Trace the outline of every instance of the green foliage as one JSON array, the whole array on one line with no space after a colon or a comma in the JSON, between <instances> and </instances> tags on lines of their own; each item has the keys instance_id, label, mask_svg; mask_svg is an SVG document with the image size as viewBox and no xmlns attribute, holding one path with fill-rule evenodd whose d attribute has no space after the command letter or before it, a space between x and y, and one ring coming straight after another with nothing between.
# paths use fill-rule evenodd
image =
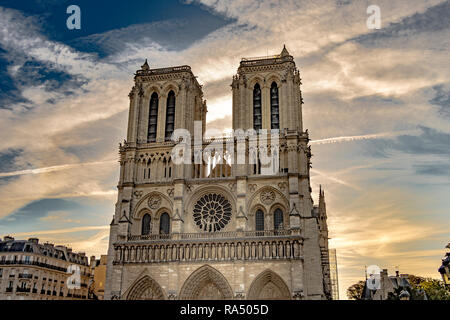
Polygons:
<instances>
[{"instance_id":1,"label":"green foliage","mask_svg":"<svg viewBox=\"0 0 450 320\"><path fill-rule=\"evenodd\" d=\"M410 294L410 300L421 300L425 299L424 294L425 292L427 300L450 300L450 292L448 288L445 288L443 281L435 279L422 277L413 275L409 275L408 279L411 285L411 288L405 288ZM347 295L349 299L356 300L360 300L363 292L365 281L359 281L359 282L351 286L347 290ZM400 292L404 289L401 287L388 294L388 300L399 300Z\"/></svg>"},{"instance_id":2,"label":"green foliage","mask_svg":"<svg viewBox=\"0 0 450 320\"><path fill-rule=\"evenodd\" d=\"M425 291L429 300L450 300L450 293L448 289L446 289L442 281L434 279L429 278L422 282L421 281L420 285Z\"/></svg>"},{"instance_id":3,"label":"green foliage","mask_svg":"<svg viewBox=\"0 0 450 320\"><path fill-rule=\"evenodd\" d=\"M361 300L361 297L364 289L365 281L359 281L358 283L354 284L347 289L347 295L348 299L353 300Z\"/></svg>"}]
</instances>

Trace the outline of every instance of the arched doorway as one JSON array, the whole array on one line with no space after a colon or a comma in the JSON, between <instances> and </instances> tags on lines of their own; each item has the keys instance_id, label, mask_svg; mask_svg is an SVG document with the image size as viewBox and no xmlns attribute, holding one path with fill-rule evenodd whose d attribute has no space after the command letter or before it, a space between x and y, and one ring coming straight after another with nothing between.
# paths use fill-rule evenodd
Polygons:
<instances>
[{"instance_id":1,"label":"arched doorway","mask_svg":"<svg viewBox=\"0 0 450 320\"><path fill-rule=\"evenodd\" d=\"M253 281L250 287L247 297L250 300L291 300L290 290L289 289L281 277L274 272L270 270L266 270L256 277Z\"/></svg>"},{"instance_id":2,"label":"arched doorway","mask_svg":"<svg viewBox=\"0 0 450 320\"><path fill-rule=\"evenodd\" d=\"M129 291L126 297L127 300L164 300L164 294L159 284L149 276L147 275L135 282L135 283Z\"/></svg>"},{"instance_id":3,"label":"arched doorway","mask_svg":"<svg viewBox=\"0 0 450 320\"><path fill-rule=\"evenodd\" d=\"M233 291L224 276L218 271L210 266L206 265L201 267L192 273L185 282L180 292L179 300L216 300L233 299Z\"/></svg>"}]
</instances>

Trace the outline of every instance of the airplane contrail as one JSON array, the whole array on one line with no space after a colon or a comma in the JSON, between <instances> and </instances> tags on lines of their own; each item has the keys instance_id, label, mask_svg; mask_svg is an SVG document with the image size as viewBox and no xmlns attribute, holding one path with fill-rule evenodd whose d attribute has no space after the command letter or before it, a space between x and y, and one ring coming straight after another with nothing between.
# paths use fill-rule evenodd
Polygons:
<instances>
[{"instance_id":1,"label":"airplane contrail","mask_svg":"<svg viewBox=\"0 0 450 320\"><path fill-rule=\"evenodd\" d=\"M79 167L93 165L100 165L104 164L117 163L117 160L107 160L105 161L101 161L81 163L59 165L46 167L33 169L28 169L10 172L6 172L0 173L0 178L5 177L17 176L21 175L34 174L38 174L51 172L65 170L74 168Z\"/></svg>"},{"instance_id":2,"label":"airplane contrail","mask_svg":"<svg viewBox=\"0 0 450 320\"><path fill-rule=\"evenodd\" d=\"M333 137L329 138L315 140L311 140L310 143L312 145L316 145L336 143L361 140L374 139L390 137L394 137L399 135L410 134L414 134L420 132L417 130L405 130L403 131L387 132L375 134L362 135L348 136Z\"/></svg>"},{"instance_id":3,"label":"airplane contrail","mask_svg":"<svg viewBox=\"0 0 450 320\"><path fill-rule=\"evenodd\" d=\"M353 185L342 180L334 176L329 175L331 174L324 173L315 169L311 169L309 170L313 173L315 173L325 178L340 184L344 185L360 192L361 188L355 185Z\"/></svg>"}]
</instances>

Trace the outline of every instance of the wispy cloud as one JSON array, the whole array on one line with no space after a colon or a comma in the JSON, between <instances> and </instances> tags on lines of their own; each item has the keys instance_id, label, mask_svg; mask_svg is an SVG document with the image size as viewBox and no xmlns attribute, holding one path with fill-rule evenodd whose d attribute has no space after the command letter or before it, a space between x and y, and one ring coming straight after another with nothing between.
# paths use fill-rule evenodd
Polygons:
<instances>
[{"instance_id":1,"label":"wispy cloud","mask_svg":"<svg viewBox=\"0 0 450 320\"><path fill-rule=\"evenodd\" d=\"M201 83L208 103L208 123L222 130L231 127L231 96L229 84L241 57L279 53L285 42L300 69L302 80L304 123L313 138L313 151L316 155L311 183L316 194L319 183L326 188L331 243L338 248L342 278L341 295L348 285L362 277L364 264L373 260L383 265L410 264L418 271L432 274L438 253L432 245L424 244L424 250L410 249L429 238L439 240L444 228L436 220L450 204L442 194L450 192L443 176L442 186L420 189L417 182L445 169L445 157L448 153L449 118L445 113L450 72L447 67L450 36L445 1L376 1L382 11L382 29L378 31L365 28L367 1L283 1L275 4L268 1L192 1L233 20L190 44L181 46L154 36L164 27L176 29L179 23L169 22L130 26L74 40L77 47L97 45L108 51L108 57L100 60L95 53L83 53L66 44L48 39L35 21L38 17L26 15L16 10L0 8L0 45L5 50L9 65L6 69L22 99L8 100L8 105L0 108L0 153L7 154L14 150L22 150L12 159L16 167L0 175L0 216L5 217L33 201L45 198L103 197L110 199L113 208L118 169L113 160L117 155L117 143L125 137L129 91L132 85L132 74L147 57L152 67L189 64ZM79 226L86 229L72 228L21 233L15 236L42 235L48 241L69 242L75 247L91 252L106 252L107 226ZM46 80L21 82L27 61L37 61L39 68L58 71L71 79L69 95L64 88L54 88ZM383 163L365 150L364 146L376 152L390 151L388 159L390 165L397 163L404 171L382 171ZM84 239L80 234L91 231L96 233ZM432 157L426 164L417 156ZM132 33L147 32L143 37ZM423 208L422 216L416 209Z\"/></svg>"}]
</instances>

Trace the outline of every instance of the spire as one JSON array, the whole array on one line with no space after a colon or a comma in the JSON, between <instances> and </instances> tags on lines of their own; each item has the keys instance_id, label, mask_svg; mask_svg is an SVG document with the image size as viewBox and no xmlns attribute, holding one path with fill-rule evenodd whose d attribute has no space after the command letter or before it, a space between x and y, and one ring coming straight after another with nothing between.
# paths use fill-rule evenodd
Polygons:
<instances>
[{"instance_id":1,"label":"spire","mask_svg":"<svg viewBox=\"0 0 450 320\"><path fill-rule=\"evenodd\" d=\"M281 53L281 57L289 56L290 55L286 48L285 44L283 47L283 49Z\"/></svg>"},{"instance_id":2,"label":"spire","mask_svg":"<svg viewBox=\"0 0 450 320\"><path fill-rule=\"evenodd\" d=\"M145 61L143 65L141 67L142 70L149 70L150 69L146 58Z\"/></svg>"}]
</instances>

